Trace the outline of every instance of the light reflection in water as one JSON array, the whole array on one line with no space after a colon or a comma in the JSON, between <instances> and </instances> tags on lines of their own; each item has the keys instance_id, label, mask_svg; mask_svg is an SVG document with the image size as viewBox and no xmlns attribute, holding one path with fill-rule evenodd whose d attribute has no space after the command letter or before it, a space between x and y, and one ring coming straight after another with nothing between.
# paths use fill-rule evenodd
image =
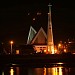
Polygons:
<instances>
[{"instance_id":1,"label":"light reflection in water","mask_svg":"<svg viewBox=\"0 0 75 75\"><path fill-rule=\"evenodd\" d=\"M10 75L14 75L14 70L12 66L10 69Z\"/></svg>"},{"instance_id":2,"label":"light reflection in water","mask_svg":"<svg viewBox=\"0 0 75 75\"><path fill-rule=\"evenodd\" d=\"M62 67L59 67L59 75L62 75Z\"/></svg>"},{"instance_id":3,"label":"light reflection in water","mask_svg":"<svg viewBox=\"0 0 75 75\"><path fill-rule=\"evenodd\" d=\"M44 68L45 72L44 70L44 75L63 75L62 67L53 67L51 68Z\"/></svg>"},{"instance_id":4,"label":"light reflection in water","mask_svg":"<svg viewBox=\"0 0 75 75\"><path fill-rule=\"evenodd\" d=\"M4 75L4 72L2 72L2 75Z\"/></svg>"},{"instance_id":5,"label":"light reflection in water","mask_svg":"<svg viewBox=\"0 0 75 75\"><path fill-rule=\"evenodd\" d=\"M55 64L61 64L59 65L63 64L65 64L60 62Z\"/></svg>"},{"instance_id":6,"label":"light reflection in water","mask_svg":"<svg viewBox=\"0 0 75 75\"><path fill-rule=\"evenodd\" d=\"M16 66L16 75L19 75L19 71L20 71L18 66L17 68Z\"/></svg>"},{"instance_id":7,"label":"light reflection in water","mask_svg":"<svg viewBox=\"0 0 75 75\"><path fill-rule=\"evenodd\" d=\"M63 67L55 67L47 68L43 67L45 68L35 68L35 70L36 74L34 75L63 75L63 69L62 71Z\"/></svg>"},{"instance_id":8,"label":"light reflection in water","mask_svg":"<svg viewBox=\"0 0 75 75\"><path fill-rule=\"evenodd\" d=\"M34 74L37 75L42 75L46 72L44 72L44 68L35 68L34 70Z\"/></svg>"},{"instance_id":9,"label":"light reflection in water","mask_svg":"<svg viewBox=\"0 0 75 75\"><path fill-rule=\"evenodd\" d=\"M72 70L74 70L68 67L62 67L60 64L59 66L49 67L45 68L47 67L39 68L29 68L31 67L28 68L23 66L21 67L17 66L11 67L6 67L3 69L2 70L2 75L66 75L70 75L71 71ZM9 73L10 73L11 74L9 74ZM72 75L73 75L73 74L72 73Z\"/></svg>"},{"instance_id":10,"label":"light reflection in water","mask_svg":"<svg viewBox=\"0 0 75 75\"><path fill-rule=\"evenodd\" d=\"M46 68L44 66L44 75L46 75Z\"/></svg>"}]
</instances>

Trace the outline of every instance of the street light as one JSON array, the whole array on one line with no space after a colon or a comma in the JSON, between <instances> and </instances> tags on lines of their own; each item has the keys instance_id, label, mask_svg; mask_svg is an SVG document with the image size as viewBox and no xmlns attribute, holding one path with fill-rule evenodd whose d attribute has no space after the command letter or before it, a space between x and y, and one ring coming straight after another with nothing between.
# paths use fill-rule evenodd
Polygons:
<instances>
[{"instance_id":1,"label":"street light","mask_svg":"<svg viewBox=\"0 0 75 75\"><path fill-rule=\"evenodd\" d=\"M11 47L11 55L12 53L12 49L13 41L10 41Z\"/></svg>"}]
</instances>

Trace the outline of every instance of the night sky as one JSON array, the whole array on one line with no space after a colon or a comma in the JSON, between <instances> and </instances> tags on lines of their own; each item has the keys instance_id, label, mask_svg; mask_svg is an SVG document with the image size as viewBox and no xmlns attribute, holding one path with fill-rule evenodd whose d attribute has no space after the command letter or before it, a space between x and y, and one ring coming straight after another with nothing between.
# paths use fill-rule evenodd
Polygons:
<instances>
[{"instance_id":1,"label":"night sky","mask_svg":"<svg viewBox=\"0 0 75 75\"><path fill-rule=\"evenodd\" d=\"M1 2L0 3L0 38L1 42L7 42L11 40L12 40L17 44L25 44L27 39L28 34L30 25L33 26L34 29L38 31L41 28L39 27L43 27L44 30L47 31L48 17L47 15L48 11L48 4L51 3L52 5L52 20L53 30L54 42L57 43L61 40L66 41L68 39L75 39L75 5L73 1L72 2L70 1L66 2L68 1L51 0L52 1L48 0L43 1L41 0L37 0L39 1L33 0L35 1L31 0L32 1L28 0L26 2L24 1L13 1L15 0L11 1L13 0L7 1L9 0ZM42 15L37 15L37 12L40 12L41 14ZM35 18L35 20L32 19Z\"/></svg>"}]
</instances>

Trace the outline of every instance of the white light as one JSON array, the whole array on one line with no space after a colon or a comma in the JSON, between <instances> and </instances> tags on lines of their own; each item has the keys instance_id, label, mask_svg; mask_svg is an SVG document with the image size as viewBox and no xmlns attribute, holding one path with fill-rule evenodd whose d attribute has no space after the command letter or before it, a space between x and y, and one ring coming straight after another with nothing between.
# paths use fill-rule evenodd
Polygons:
<instances>
[{"instance_id":1,"label":"white light","mask_svg":"<svg viewBox=\"0 0 75 75\"><path fill-rule=\"evenodd\" d=\"M35 18L32 19L35 20Z\"/></svg>"},{"instance_id":2,"label":"white light","mask_svg":"<svg viewBox=\"0 0 75 75\"><path fill-rule=\"evenodd\" d=\"M37 15L41 15L42 14L38 12Z\"/></svg>"}]
</instances>

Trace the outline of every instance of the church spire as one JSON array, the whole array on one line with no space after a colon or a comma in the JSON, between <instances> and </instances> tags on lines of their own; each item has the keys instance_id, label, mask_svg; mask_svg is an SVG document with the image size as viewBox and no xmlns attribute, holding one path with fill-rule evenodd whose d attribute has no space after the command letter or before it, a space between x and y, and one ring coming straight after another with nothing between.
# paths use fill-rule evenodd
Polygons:
<instances>
[{"instance_id":1,"label":"church spire","mask_svg":"<svg viewBox=\"0 0 75 75\"><path fill-rule=\"evenodd\" d=\"M49 6L48 20L48 27L47 31L48 29L47 34L47 43L48 49L47 47L47 52L51 54L54 54L54 46L53 37L52 26L51 13L51 6L53 6L49 4L48 6Z\"/></svg>"}]
</instances>

